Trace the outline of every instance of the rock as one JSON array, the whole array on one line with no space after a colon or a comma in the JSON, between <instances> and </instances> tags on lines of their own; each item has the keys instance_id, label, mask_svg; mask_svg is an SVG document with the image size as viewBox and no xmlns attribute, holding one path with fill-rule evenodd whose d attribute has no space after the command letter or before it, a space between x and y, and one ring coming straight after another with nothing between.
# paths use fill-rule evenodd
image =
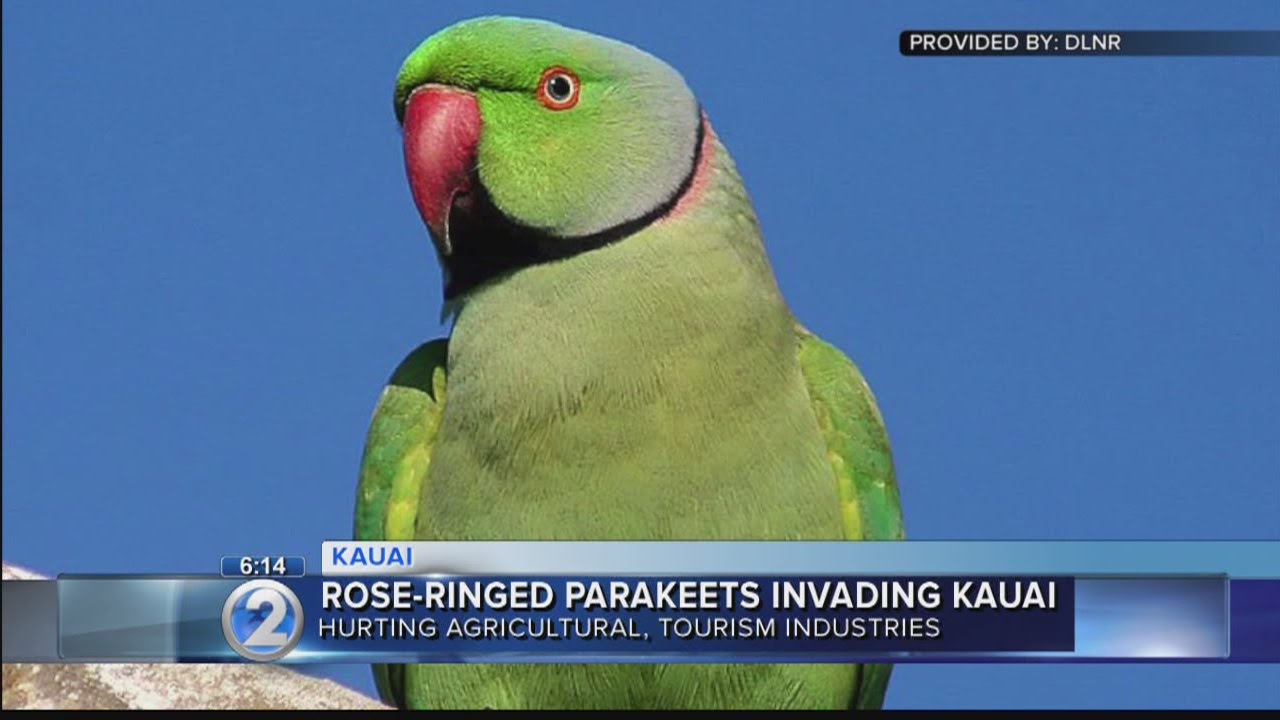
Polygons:
<instances>
[{"instance_id":1,"label":"rock","mask_svg":"<svg viewBox=\"0 0 1280 720\"><path fill-rule=\"evenodd\" d=\"M389 709L376 700L329 680L310 677L277 665L203 664L37 664L15 663L3 665L3 709ZM40 579L41 575L4 563L3 580Z\"/></svg>"}]
</instances>

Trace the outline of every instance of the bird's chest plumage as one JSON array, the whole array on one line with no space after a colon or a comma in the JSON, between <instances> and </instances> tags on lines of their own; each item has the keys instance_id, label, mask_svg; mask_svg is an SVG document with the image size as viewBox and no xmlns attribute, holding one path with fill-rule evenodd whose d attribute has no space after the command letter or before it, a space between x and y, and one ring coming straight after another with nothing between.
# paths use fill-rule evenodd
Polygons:
<instances>
[{"instance_id":1,"label":"bird's chest plumage","mask_svg":"<svg viewBox=\"0 0 1280 720\"><path fill-rule=\"evenodd\" d=\"M419 514L419 536L443 539L557 539L840 538L841 530L834 480L795 357L793 332L787 311L749 293L750 302L705 313L669 293L620 292L616 285L580 283L559 293L530 294L512 286L472 300L460 316L451 339L448 396Z\"/></svg>"},{"instance_id":2,"label":"bird's chest plumage","mask_svg":"<svg viewBox=\"0 0 1280 720\"><path fill-rule=\"evenodd\" d=\"M727 310L714 318L646 324L640 316L599 305L545 332L499 342L500 335L516 330L494 315L481 327L461 318L451 344L449 390L419 514L418 537L435 539L837 539L843 537L835 481L795 360L789 319ZM857 671L852 666L758 665L422 665L409 667L415 707L591 708L846 707Z\"/></svg>"}]
</instances>

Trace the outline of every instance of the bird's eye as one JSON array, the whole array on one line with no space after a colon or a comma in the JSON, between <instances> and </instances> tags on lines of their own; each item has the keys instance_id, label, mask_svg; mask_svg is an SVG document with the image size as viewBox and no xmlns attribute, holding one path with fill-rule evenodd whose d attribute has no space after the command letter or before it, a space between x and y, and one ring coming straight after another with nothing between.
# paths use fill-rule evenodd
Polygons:
<instances>
[{"instance_id":1,"label":"bird's eye","mask_svg":"<svg viewBox=\"0 0 1280 720\"><path fill-rule=\"evenodd\" d=\"M579 79L573 72L561 67L552 67L544 72L539 86L538 97L544 106L553 110L566 110L575 106L579 100L580 84Z\"/></svg>"}]
</instances>

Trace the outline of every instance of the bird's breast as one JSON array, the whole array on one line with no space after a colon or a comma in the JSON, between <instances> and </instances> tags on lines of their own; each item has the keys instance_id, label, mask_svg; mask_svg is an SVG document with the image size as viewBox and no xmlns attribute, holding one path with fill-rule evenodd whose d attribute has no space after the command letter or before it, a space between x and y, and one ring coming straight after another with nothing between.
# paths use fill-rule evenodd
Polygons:
<instances>
[{"instance_id":1,"label":"bird's breast","mask_svg":"<svg viewBox=\"0 0 1280 720\"><path fill-rule=\"evenodd\" d=\"M795 357L795 342L789 314L766 293L746 292L734 303L706 302L712 293L685 285L673 287L598 285L580 276L526 290L518 283L470 300L458 319L450 345L448 398L431 463L419 528L421 536L455 539L541 538L552 539L839 538L841 529L834 479Z\"/></svg>"}]
</instances>

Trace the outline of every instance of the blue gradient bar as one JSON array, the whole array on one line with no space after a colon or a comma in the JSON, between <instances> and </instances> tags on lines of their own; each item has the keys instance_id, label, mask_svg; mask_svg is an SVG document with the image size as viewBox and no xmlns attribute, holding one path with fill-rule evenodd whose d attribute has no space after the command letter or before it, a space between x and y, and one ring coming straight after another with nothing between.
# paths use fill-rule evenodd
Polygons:
<instances>
[{"instance_id":1,"label":"blue gradient bar","mask_svg":"<svg viewBox=\"0 0 1280 720\"><path fill-rule=\"evenodd\" d=\"M537 644L487 641L439 643L424 639L417 643L321 639L318 625L325 617L423 617L432 613L325 611L319 601L321 577L282 579L301 599L306 612L305 633L299 646L280 662L292 664L346 662L643 662L896 662L965 663L980 662L1280 662L1280 581L1233 581L1229 600L1224 577L1082 578L1074 582L1074 650L1042 651L963 652L947 650L894 651L859 645L827 647L780 638L749 648L691 642L682 647L655 644L653 650L619 654L599 645L546 645L539 651ZM71 577L59 580L62 662L242 662L225 641L220 622L224 601L245 581L219 578ZM668 616L713 617L724 613L671 611ZM983 621L996 629L1001 611L993 611ZM1228 645L1228 606L1236 623ZM476 612L445 612L461 618L478 616ZM372 582L375 578L351 579L339 582ZM994 641L1002 632L993 628L988 638Z\"/></svg>"},{"instance_id":2,"label":"blue gradient bar","mask_svg":"<svg viewBox=\"0 0 1280 720\"><path fill-rule=\"evenodd\" d=\"M1226 658L1229 654L1229 633L1228 584L1224 577L1197 578L1085 578L1076 581L1076 656L1100 658Z\"/></svg>"},{"instance_id":3,"label":"blue gradient bar","mask_svg":"<svg viewBox=\"0 0 1280 720\"><path fill-rule=\"evenodd\" d=\"M903 541L897 542L527 542L412 543L415 568L396 572L375 568L343 568L346 573L417 577L429 572L457 575L545 576L560 575L630 578L637 576L927 576L942 580L958 576L1068 576L1076 578L1075 626L1077 641L1075 652L1007 652L995 654L899 653L874 658L903 662L1216 662L1280 663L1280 541ZM105 662L242 661L225 642L219 622L222 605L245 578L129 576L66 576L55 581L4 581L5 662L101 661ZM366 658L301 646L286 662L366 662ZM528 654L458 653L452 662L530 661ZM663 653L646 661L707 662L715 655ZM1221 623L1210 620L1225 610L1230 616L1226 659L1222 657ZM591 662L589 654L567 654L543 661ZM818 662L825 657L793 655L773 661ZM280 579L287 585L321 581L314 576ZM1158 584L1182 583L1176 594ZM1229 594L1217 590L1229 576Z\"/></svg>"},{"instance_id":4,"label":"blue gradient bar","mask_svg":"<svg viewBox=\"0 0 1280 720\"><path fill-rule=\"evenodd\" d=\"M321 570L324 575L407 575L436 573L478 575L629 575L713 574L880 575L1225 575L1239 579L1280 578L1280 541L907 541L884 542L760 541L677 542L673 541L624 542L544 541L428 542L395 543L335 541L322 543ZM412 567L335 566L331 551L343 547L349 549L389 547L413 548Z\"/></svg>"},{"instance_id":5,"label":"blue gradient bar","mask_svg":"<svg viewBox=\"0 0 1280 720\"><path fill-rule=\"evenodd\" d=\"M156 577L146 578L121 578L98 580L59 579L57 583L58 611L58 650L61 659L79 662L173 662L177 657L181 599L195 580Z\"/></svg>"}]
</instances>

